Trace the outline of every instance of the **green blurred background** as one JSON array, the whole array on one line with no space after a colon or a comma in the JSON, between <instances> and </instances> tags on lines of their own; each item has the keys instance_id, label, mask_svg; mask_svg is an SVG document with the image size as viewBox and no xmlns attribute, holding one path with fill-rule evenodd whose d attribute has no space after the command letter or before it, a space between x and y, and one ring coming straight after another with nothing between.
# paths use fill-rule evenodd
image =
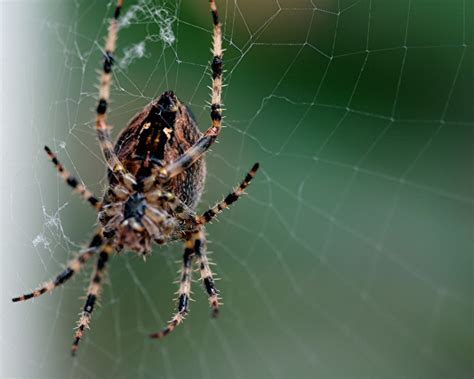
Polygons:
<instances>
[{"instance_id":1,"label":"green blurred background","mask_svg":"<svg viewBox=\"0 0 474 379\"><path fill-rule=\"evenodd\" d=\"M163 341L150 341L146 335L161 328L173 313L176 272L183 248L180 243L156 249L146 263L131 254L114 257L101 301L75 360L68 355L73 331L89 276L88 271L50 295L22 304L11 304L10 298L53 276L92 234L95 213L72 194L55 175L41 148L48 143L66 166L98 194L105 188L104 164L95 137L93 118L102 45L113 4L105 1L2 1L2 248L1 377L51 378L470 378L474 376L473 277L473 55L472 0L307 0L217 1L224 27L226 128L208 156L207 188L198 210L204 210L229 192L256 160L263 168L242 199L207 229L224 304L220 319L210 320L206 299L198 283L194 284L195 301L185 323ZM191 107L203 131L209 123L209 71L211 24L207 1L156 1L124 3L124 23L119 38L110 117L115 135L138 110L169 88Z\"/></svg>"}]
</instances>

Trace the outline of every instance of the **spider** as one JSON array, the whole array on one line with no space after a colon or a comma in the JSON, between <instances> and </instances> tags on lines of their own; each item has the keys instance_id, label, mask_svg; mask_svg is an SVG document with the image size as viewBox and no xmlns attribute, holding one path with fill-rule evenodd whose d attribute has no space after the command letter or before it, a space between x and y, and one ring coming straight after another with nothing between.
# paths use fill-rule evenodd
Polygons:
<instances>
[{"instance_id":1,"label":"spider","mask_svg":"<svg viewBox=\"0 0 474 379\"><path fill-rule=\"evenodd\" d=\"M109 185L100 201L64 168L50 149L45 147L46 153L65 182L98 212L98 227L88 247L80 251L77 257L69 262L64 270L52 280L32 292L13 298L13 302L25 301L51 291L63 284L83 268L87 261L95 259L95 268L88 288L86 300L77 325L71 350L72 356L76 353L81 339L89 324L104 278L107 264L114 251L128 250L143 256L150 255L153 242L161 245L174 240L183 240L185 247L180 275L176 312L164 329L149 336L153 338L160 338L166 336L182 323L189 309L192 267L193 263L198 263L202 283L214 317L218 314L220 300L206 253L205 225L238 199L255 175L259 166L256 162L240 185L223 200L199 216L194 210L203 190L206 171L203 155L216 140L221 130L222 54L222 34L215 0L209 0L213 23L213 57L211 63L212 78L211 125L202 135L185 105L179 101L172 91L165 92L137 114L120 134L115 145L111 143L110 128L106 122L106 116L119 20L123 0L117 0L114 15L110 22L104 53L103 71L100 77L99 98L96 113L96 129L100 146L106 160Z\"/></svg>"}]
</instances>

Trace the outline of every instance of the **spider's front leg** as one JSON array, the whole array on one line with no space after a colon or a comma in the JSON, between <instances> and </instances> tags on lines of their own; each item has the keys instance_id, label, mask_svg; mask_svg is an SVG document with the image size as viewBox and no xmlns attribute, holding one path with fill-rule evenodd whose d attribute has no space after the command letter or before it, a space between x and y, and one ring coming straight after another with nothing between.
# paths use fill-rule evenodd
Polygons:
<instances>
[{"instance_id":1,"label":"spider's front leg","mask_svg":"<svg viewBox=\"0 0 474 379\"><path fill-rule=\"evenodd\" d=\"M78 348L79 343L83 335L85 329L89 327L90 319L104 279L106 265L113 250L113 245L109 242L101 247L99 256L96 265L96 267L91 278L88 290L86 302L84 306L76 329L75 336L71 349L71 354L74 356Z\"/></svg>"},{"instance_id":2,"label":"spider's front leg","mask_svg":"<svg viewBox=\"0 0 474 379\"><path fill-rule=\"evenodd\" d=\"M196 245L191 235L185 242L185 251L183 255L183 259L180 277L180 286L178 292L178 303L177 312L168 324L162 331L151 334L150 337L157 339L164 337L174 330L176 326L182 323L188 311L191 290L192 276L192 265L195 255L194 245Z\"/></svg>"},{"instance_id":3,"label":"spider's front leg","mask_svg":"<svg viewBox=\"0 0 474 379\"><path fill-rule=\"evenodd\" d=\"M102 231L98 231L94 236L87 250L83 251L74 259L69 262L65 270L55 277L55 279L48 282L31 292L12 299L13 302L18 302L27 300L41 295L45 293L50 292L70 279L75 273L79 272L84 265L97 251L102 243Z\"/></svg>"},{"instance_id":4,"label":"spider's front leg","mask_svg":"<svg viewBox=\"0 0 474 379\"><path fill-rule=\"evenodd\" d=\"M177 312L168 324L162 331L151 334L150 337L157 339L164 337L174 330L176 326L182 323L189 310L189 304L191 289L192 262L196 257L200 268L201 276L201 280L208 295L210 304L213 309L212 315L217 317L219 305L218 293L214 285L214 281L205 250L206 245L204 231L200 228L191 234L186 241L180 280L180 285L178 293L178 305Z\"/></svg>"}]
</instances>

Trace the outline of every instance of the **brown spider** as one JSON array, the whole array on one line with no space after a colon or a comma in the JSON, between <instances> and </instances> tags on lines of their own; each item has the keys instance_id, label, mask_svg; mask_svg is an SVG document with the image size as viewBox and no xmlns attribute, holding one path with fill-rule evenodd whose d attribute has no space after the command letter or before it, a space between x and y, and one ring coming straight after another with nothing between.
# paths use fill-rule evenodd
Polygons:
<instances>
[{"instance_id":1,"label":"brown spider","mask_svg":"<svg viewBox=\"0 0 474 379\"><path fill-rule=\"evenodd\" d=\"M80 340L89 324L92 313L103 282L107 262L114 251L129 250L141 255L150 254L152 242L163 244L173 240L185 240L185 248L181 271L177 311L163 331L151 334L151 338L160 338L168 334L183 321L188 311L190 296L192 265L195 260L199 266L202 284L208 296L213 316L218 315L219 299L206 253L205 225L240 197L258 170L258 162L254 165L238 188L215 206L199 216L193 212L203 190L206 169L203 155L217 138L221 130L222 48L221 26L219 21L215 0L209 0L213 21L213 58L211 64L212 76L211 127L202 134L187 109L170 90L166 92L146 106L121 133L115 146L111 143L110 130L106 122L106 113L110 87L112 66L122 0L117 0L114 16L110 23L105 49L103 71L100 78L100 88L96 119L96 128L101 148L107 162L109 185L101 202L70 174L63 167L47 146L45 150L62 179L98 211L99 226L87 249L82 250L77 257L68 263L67 268L54 279L33 292L11 299L15 302L27 300L51 291L68 280L83 267L90 258L97 257L95 269L90 281L86 302L79 319L72 348L72 355L76 352Z\"/></svg>"}]
</instances>

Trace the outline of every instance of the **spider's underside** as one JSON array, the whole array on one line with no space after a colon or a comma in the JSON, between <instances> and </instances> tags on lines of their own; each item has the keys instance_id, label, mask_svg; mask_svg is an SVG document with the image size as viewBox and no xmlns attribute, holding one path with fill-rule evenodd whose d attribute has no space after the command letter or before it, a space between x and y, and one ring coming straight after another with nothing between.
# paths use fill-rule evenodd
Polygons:
<instances>
[{"instance_id":1,"label":"spider's underside","mask_svg":"<svg viewBox=\"0 0 474 379\"><path fill-rule=\"evenodd\" d=\"M259 164L254 165L240 185L222 201L201 215L196 215L194 208L199 200L203 189L206 171L203 156L219 135L221 127L222 54L221 31L215 0L209 0L213 23L213 58L211 63L212 77L211 126L202 134L185 105L181 103L171 91L166 92L146 106L121 133L115 146L111 142L110 129L106 122L106 114L109 97L112 67L122 0L117 0L114 16L110 24L104 52L104 63L100 81L100 88L96 119L97 134L108 168L109 187L100 201L80 183L61 165L52 151L44 147L60 176L83 198L98 211L99 225L87 249L82 250L77 257L68 263L67 268L53 279L32 292L12 299L14 302L27 300L51 291L68 280L83 267L89 259L96 258L96 265L89 284L87 298L76 329L72 350L73 355L88 325L102 285L108 260L114 251L127 250L143 255L151 253L152 242L163 244L173 240L183 240L185 244L178 294L177 312L162 331L151 334L151 338L161 338L169 333L182 322L188 311L191 289L192 263L197 262L203 286L208 296L213 316L217 315L219 308L219 299L206 253L204 225L238 199L255 175Z\"/></svg>"},{"instance_id":2,"label":"spider's underside","mask_svg":"<svg viewBox=\"0 0 474 379\"><path fill-rule=\"evenodd\" d=\"M157 187L148 179L153 177L153 170L164 167L177 159L187 151L201 136L196 124L186 108L170 90L149 104L138 114L134 117L127 127L122 131L114 148L114 152L129 174L133 175L137 184L131 192L123 185L109 169L110 188L104 198L103 210L98 214L106 235L115 236L115 245L118 250L123 249L145 254L151 252L151 241L161 244L172 240L185 238L186 233L196 229L193 209L199 200L204 186L205 174L205 163L203 159L198 160L186 170Z\"/></svg>"}]
</instances>

